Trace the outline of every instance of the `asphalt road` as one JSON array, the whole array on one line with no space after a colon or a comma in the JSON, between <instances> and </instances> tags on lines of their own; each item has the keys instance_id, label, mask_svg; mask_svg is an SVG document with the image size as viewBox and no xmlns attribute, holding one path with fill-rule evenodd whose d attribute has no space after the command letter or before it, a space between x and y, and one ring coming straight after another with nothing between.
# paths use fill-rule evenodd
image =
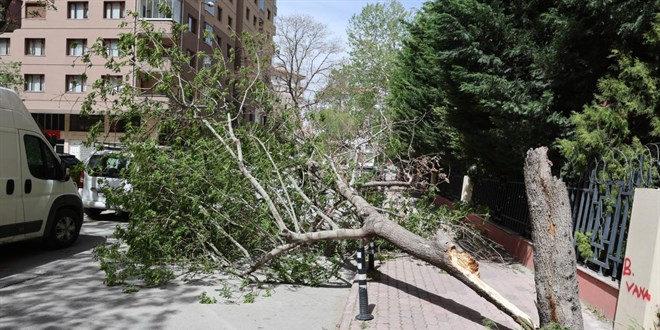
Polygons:
<instances>
[{"instance_id":1,"label":"asphalt road","mask_svg":"<svg viewBox=\"0 0 660 330\"><path fill-rule=\"evenodd\" d=\"M338 324L350 291L350 286L341 283L323 288L314 288L286 285L240 289L240 281L220 274L191 281L176 280L166 286L157 288L144 288L135 294L123 293L121 287L108 287L103 284L104 274L92 257L93 247L108 240L115 226L125 224L125 220L120 219L111 214L103 214L98 220L86 219L77 243L70 248L59 250L46 250L38 241L24 242L0 246L0 329L335 329ZM202 292L217 299L217 304L200 304L198 297ZM251 291L256 297L254 303L243 303L244 298ZM230 292L232 296L228 299L222 297L221 292Z\"/></svg>"}]
</instances>

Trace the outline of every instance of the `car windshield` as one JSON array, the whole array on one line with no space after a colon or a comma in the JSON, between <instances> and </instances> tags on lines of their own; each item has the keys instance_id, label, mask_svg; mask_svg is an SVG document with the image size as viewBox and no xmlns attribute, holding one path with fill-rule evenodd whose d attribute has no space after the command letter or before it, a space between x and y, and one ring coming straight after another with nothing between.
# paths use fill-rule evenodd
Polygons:
<instances>
[{"instance_id":1,"label":"car windshield","mask_svg":"<svg viewBox=\"0 0 660 330\"><path fill-rule=\"evenodd\" d=\"M101 176L105 177L118 178L121 170L126 168L128 164L125 158L117 154L106 154L104 155L93 155L90 159L88 164L93 176Z\"/></svg>"}]
</instances>

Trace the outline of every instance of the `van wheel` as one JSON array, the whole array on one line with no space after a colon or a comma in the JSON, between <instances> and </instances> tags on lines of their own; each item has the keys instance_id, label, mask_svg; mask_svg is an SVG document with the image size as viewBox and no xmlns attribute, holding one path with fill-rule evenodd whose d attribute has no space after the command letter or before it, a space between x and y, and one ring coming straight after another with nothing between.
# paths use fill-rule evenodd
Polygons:
<instances>
[{"instance_id":1,"label":"van wheel","mask_svg":"<svg viewBox=\"0 0 660 330\"><path fill-rule=\"evenodd\" d=\"M98 217L101 213L103 211L102 209L90 208L84 208L84 210L83 210L85 214L92 218Z\"/></svg>"},{"instance_id":2,"label":"van wheel","mask_svg":"<svg viewBox=\"0 0 660 330\"><path fill-rule=\"evenodd\" d=\"M62 248L71 246L75 242L79 235L81 222L78 214L70 209L62 209L57 212L48 238L48 242L51 247L58 248Z\"/></svg>"}]
</instances>

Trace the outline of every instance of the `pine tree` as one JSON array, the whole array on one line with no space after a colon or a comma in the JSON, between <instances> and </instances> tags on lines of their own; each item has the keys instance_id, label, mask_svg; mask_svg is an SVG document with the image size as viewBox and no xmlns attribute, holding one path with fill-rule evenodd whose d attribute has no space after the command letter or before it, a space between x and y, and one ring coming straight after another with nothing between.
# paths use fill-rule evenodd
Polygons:
<instances>
[{"instance_id":1,"label":"pine tree","mask_svg":"<svg viewBox=\"0 0 660 330\"><path fill-rule=\"evenodd\" d=\"M648 31L658 3L645 1L627 1L616 3L597 1L479 1L438 0L426 3L409 28L410 36L404 44L393 81L390 101L395 110L395 120L416 120L419 124L411 130L403 125L398 138L409 143L417 154L446 150L448 160L462 160L468 164L476 163L485 172L509 176L520 176L525 151L531 147L554 144L554 140L570 132L569 115L590 101L598 86L598 80L608 74L617 60L609 55L615 46L635 51L641 47L643 31Z\"/></svg>"}]
</instances>

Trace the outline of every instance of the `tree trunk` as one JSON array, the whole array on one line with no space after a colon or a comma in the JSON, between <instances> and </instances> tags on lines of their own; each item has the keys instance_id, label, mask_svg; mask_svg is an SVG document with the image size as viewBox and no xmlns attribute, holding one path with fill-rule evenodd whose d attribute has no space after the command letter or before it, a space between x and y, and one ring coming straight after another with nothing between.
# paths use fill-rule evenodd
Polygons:
<instances>
[{"instance_id":1,"label":"tree trunk","mask_svg":"<svg viewBox=\"0 0 660 330\"><path fill-rule=\"evenodd\" d=\"M547 147L541 147L527 152L524 169L525 183L530 212L534 250L535 281L537 296L537 305L540 318L540 325L544 326L552 322L558 323L571 329L583 329L583 324L576 272L576 259L573 241L572 220L568 192L563 181L552 176L550 168L551 164L547 157Z\"/></svg>"},{"instance_id":2,"label":"tree trunk","mask_svg":"<svg viewBox=\"0 0 660 330\"><path fill-rule=\"evenodd\" d=\"M433 241L426 239L407 230L393 221L388 220L386 215L380 212L360 196L353 192L341 179L337 183L339 192L357 208L357 213L364 223L362 230L369 236L378 236L388 241L409 254L427 262L445 271L451 276L457 279L512 318L525 329L535 329L532 319L489 286L479 278L478 263L468 254L455 245L449 236L438 230Z\"/></svg>"},{"instance_id":3,"label":"tree trunk","mask_svg":"<svg viewBox=\"0 0 660 330\"><path fill-rule=\"evenodd\" d=\"M384 218L372 222L375 234L395 245L402 250L443 270L466 285L475 292L512 318L525 329L535 329L531 318L479 278L479 264L466 252L462 252L460 248L455 245L450 237L439 231L433 241L425 239L407 230L396 223Z\"/></svg>"}]
</instances>

